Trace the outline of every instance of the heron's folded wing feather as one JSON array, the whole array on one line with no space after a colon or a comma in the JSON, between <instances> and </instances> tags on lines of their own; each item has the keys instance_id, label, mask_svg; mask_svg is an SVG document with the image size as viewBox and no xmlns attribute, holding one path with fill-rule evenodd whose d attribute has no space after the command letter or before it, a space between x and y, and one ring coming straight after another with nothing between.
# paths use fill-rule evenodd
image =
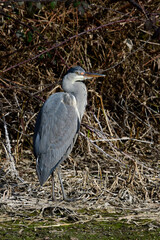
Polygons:
<instances>
[{"instance_id":1,"label":"heron's folded wing feather","mask_svg":"<svg viewBox=\"0 0 160 240\"><path fill-rule=\"evenodd\" d=\"M42 182L46 181L49 176L56 166L62 161L66 158L71 151L73 146L79 129L80 121L78 113L76 106L75 98L71 95L67 93L58 93L50 96L43 106L40 113L39 122L36 135L35 140L36 149L35 150L38 161L37 162L37 169L40 181Z\"/></svg>"}]
</instances>

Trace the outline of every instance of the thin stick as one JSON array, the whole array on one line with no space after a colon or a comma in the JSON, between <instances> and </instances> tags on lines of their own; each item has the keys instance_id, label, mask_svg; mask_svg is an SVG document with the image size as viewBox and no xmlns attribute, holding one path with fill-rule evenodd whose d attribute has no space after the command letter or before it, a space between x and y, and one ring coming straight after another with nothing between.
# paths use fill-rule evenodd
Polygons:
<instances>
[{"instance_id":1,"label":"thin stick","mask_svg":"<svg viewBox=\"0 0 160 240\"><path fill-rule=\"evenodd\" d=\"M16 177L18 177L19 174L18 173L15 166L14 158L11 152L11 146L8 132L7 125L5 120L5 116L3 114L3 119L5 134L6 144L5 148L6 152L6 157L10 163L10 171L13 178Z\"/></svg>"},{"instance_id":2,"label":"thin stick","mask_svg":"<svg viewBox=\"0 0 160 240\"><path fill-rule=\"evenodd\" d=\"M137 19L135 18L129 18L131 19L120 20L108 23L108 24L101 25L95 28L92 28L88 30L82 32L73 36L68 38L68 39L65 40L60 43L55 43L52 47L47 49L48 50L43 51L39 54L32 57L26 60L12 66L2 71L5 72L6 72L10 70L33 60L48 52L65 44L75 38L77 38L81 36L90 32L96 31L97 30L114 24L117 23L131 22Z\"/></svg>"}]
</instances>

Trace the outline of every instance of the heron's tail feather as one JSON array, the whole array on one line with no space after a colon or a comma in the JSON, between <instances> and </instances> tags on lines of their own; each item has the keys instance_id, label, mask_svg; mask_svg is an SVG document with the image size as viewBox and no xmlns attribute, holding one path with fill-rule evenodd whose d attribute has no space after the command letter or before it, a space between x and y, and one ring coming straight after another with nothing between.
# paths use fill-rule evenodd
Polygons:
<instances>
[{"instance_id":1,"label":"heron's tail feather","mask_svg":"<svg viewBox=\"0 0 160 240\"><path fill-rule=\"evenodd\" d=\"M37 158L37 163L36 168L39 181L41 186L46 182L49 177L51 173L50 169L47 168L47 166L45 166L45 162L43 160L42 162L40 157ZM43 164L41 163L43 162Z\"/></svg>"}]
</instances>

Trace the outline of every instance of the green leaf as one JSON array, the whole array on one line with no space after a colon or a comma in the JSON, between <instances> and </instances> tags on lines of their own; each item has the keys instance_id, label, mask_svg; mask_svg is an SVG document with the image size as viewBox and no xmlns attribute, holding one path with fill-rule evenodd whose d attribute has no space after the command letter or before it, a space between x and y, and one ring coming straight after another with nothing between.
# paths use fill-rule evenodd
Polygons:
<instances>
[{"instance_id":1,"label":"green leaf","mask_svg":"<svg viewBox=\"0 0 160 240\"><path fill-rule=\"evenodd\" d=\"M88 130L87 138L88 137L89 139L90 135L90 130Z\"/></svg>"},{"instance_id":2,"label":"green leaf","mask_svg":"<svg viewBox=\"0 0 160 240\"><path fill-rule=\"evenodd\" d=\"M52 1L50 4L51 8L54 9L56 7L57 3L57 1Z\"/></svg>"},{"instance_id":3,"label":"green leaf","mask_svg":"<svg viewBox=\"0 0 160 240\"><path fill-rule=\"evenodd\" d=\"M78 7L81 3L80 1L75 1L73 4L74 7Z\"/></svg>"},{"instance_id":4,"label":"green leaf","mask_svg":"<svg viewBox=\"0 0 160 240\"><path fill-rule=\"evenodd\" d=\"M28 32L27 33L27 42L30 42L28 43L32 42L33 36L32 32L30 31Z\"/></svg>"}]
</instances>

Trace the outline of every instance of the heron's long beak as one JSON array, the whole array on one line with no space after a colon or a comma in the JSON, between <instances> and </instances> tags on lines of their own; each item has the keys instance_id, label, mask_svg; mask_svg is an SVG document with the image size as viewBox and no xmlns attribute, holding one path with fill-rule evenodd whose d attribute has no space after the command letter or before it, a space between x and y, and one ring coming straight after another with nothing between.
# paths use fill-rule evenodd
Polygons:
<instances>
[{"instance_id":1,"label":"heron's long beak","mask_svg":"<svg viewBox=\"0 0 160 240\"><path fill-rule=\"evenodd\" d=\"M91 78L95 77L93 78L100 77L105 77L105 75L104 74L100 74L96 73L85 72L83 76Z\"/></svg>"}]
</instances>

